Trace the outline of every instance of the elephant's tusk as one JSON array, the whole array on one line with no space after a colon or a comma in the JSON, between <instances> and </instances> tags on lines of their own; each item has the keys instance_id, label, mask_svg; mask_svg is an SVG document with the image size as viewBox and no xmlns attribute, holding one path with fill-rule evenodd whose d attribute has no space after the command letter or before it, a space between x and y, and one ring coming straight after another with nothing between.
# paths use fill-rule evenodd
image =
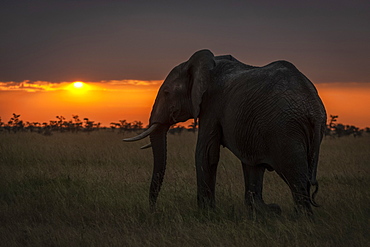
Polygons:
<instances>
[{"instance_id":1,"label":"elephant's tusk","mask_svg":"<svg viewBox=\"0 0 370 247\"><path fill-rule=\"evenodd\" d=\"M130 142L137 141L142 139L146 137L152 133L159 125L160 124L153 124L151 127L142 133L134 137L128 138L123 139L123 141Z\"/></svg>"},{"instance_id":2,"label":"elephant's tusk","mask_svg":"<svg viewBox=\"0 0 370 247\"><path fill-rule=\"evenodd\" d=\"M146 149L152 147L151 143L149 143L145 145L140 148L141 149Z\"/></svg>"}]
</instances>

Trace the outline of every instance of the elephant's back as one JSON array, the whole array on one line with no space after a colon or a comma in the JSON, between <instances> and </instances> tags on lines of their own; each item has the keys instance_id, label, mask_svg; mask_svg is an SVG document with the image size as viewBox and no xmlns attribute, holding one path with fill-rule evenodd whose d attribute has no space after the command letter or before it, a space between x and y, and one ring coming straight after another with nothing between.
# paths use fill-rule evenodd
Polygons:
<instances>
[{"instance_id":1,"label":"elephant's back","mask_svg":"<svg viewBox=\"0 0 370 247\"><path fill-rule=\"evenodd\" d=\"M230 87L231 94L228 103L225 104L224 113L223 126L228 126L224 131L225 141L241 159L248 157L249 160L260 160L267 159L272 147L281 145L282 142L307 142L311 133L312 118L317 117L319 122L325 123L326 117L325 110L321 101L313 84L290 63L283 61L279 61L264 67L259 68L254 71L248 71L242 76L234 81L234 87Z\"/></svg>"}]
</instances>

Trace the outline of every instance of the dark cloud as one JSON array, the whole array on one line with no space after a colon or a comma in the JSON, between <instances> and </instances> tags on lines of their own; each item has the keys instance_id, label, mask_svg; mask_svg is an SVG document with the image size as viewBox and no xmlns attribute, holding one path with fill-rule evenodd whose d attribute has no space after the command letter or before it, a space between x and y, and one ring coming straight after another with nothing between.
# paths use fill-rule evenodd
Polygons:
<instances>
[{"instance_id":1,"label":"dark cloud","mask_svg":"<svg viewBox=\"0 0 370 247\"><path fill-rule=\"evenodd\" d=\"M24 1L9 1L2 1L0 12L0 31L2 35L0 42L0 81L46 80L51 81L72 81L77 80L94 81L127 79L150 80L163 79L172 67L188 58L195 51L204 48L209 48L216 54L231 54L248 64L263 65L277 59L285 59L291 61L311 79L316 82L353 81L365 82L369 80L370 34L368 30L370 4L366 1L310 1L303 4L297 1L152 1Z\"/></svg>"}]
</instances>

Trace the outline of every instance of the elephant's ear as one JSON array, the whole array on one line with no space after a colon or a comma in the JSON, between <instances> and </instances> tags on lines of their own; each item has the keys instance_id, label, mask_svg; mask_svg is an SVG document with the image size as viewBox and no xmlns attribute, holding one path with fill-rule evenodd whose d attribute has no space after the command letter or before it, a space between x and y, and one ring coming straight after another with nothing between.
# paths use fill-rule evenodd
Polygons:
<instances>
[{"instance_id":1,"label":"elephant's ear","mask_svg":"<svg viewBox=\"0 0 370 247\"><path fill-rule=\"evenodd\" d=\"M204 93L207 89L209 85L211 78L211 71L216 65L213 53L208 50L200 50L193 54L187 63L188 73L190 74L192 86L191 89L191 94L193 110L193 116L195 120L199 115L200 109L200 105L202 101L202 97Z\"/></svg>"}]
</instances>

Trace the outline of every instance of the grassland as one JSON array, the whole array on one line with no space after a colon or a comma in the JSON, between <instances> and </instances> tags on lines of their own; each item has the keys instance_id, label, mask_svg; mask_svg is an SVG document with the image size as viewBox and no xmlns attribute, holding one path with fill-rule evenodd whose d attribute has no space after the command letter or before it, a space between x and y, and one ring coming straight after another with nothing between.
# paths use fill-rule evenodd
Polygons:
<instances>
[{"instance_id":1,"label":"grassland","mask_svg":"<svg viewBox=\"0 0 370 247\"><path fill-rule=\"evenodd\" d=\"M218 171L216 194L217 209L209 213L197 210L194 158L195 134L169 135L168 166L156 213L150 213L148 209L148 190L152 167L152 150L139 150L140 146L147 143L122 143L123 135L106 131L89 133L56 133L50 137L32 133L0 133L0 246L7 246L370 246L370 135L361 138L345 137L338 139L327 138L323 141L318 174L320 190L316 200L323 206L314 209L315 221L293 218L293 201L287 186L274 172L265 174L265 202L281 204L283 212L281 217L251 220L243 203L244 190L241 165L228 150L223 149Z\"/></svg>"}]
</instances>

